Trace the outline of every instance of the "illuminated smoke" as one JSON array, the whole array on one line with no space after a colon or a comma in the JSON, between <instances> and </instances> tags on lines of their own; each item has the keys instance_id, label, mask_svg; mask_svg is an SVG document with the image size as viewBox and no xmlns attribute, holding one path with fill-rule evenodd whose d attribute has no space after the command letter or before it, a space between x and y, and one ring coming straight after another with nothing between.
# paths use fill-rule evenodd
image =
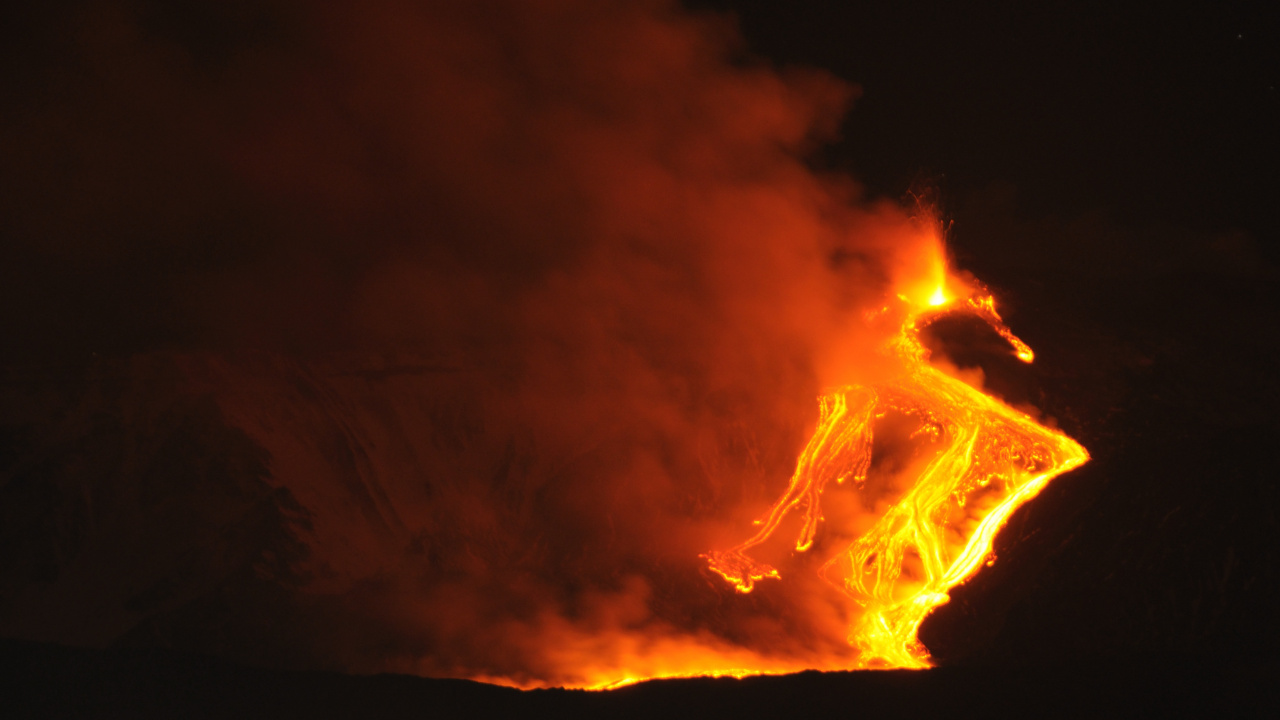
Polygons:
<instances>
[{"instance_id":1,"label":"illuminated smoke","mask_svg":"<svg viewBox=\"0 0 1280 720\"><path fill-rule=\"evenodd\" d=\"M229 621L235 628L272 627L262 638L225 645L194 632L188 646L249 657L264 643L291 664L484 678L521 685L580 684L725 667L779 671L850 664L848 602L815 575L740 599L702 566L698 554L740 540L740 528L778 495L817 416L812 400L830 386L876 383L897 362L876 352L897 330L864 322L904 278L930 278L926 257L937 234L893 204L867 202L852 179L812 171L805 154L833 137L855 89L820 71L776 68L746 53L730 21L657 0L420 2L381 0L357 3L197 3L180 13L163 3L85 3L66 16L68 46L49 72L63 81L3 125L13 263L37 270L6 285L3 321L18 355L171 355L187 391L212 395L223 418L270 454L270 480L303 508L292 530L307 550L286 601Z\"/></svg>"}]
</instances>

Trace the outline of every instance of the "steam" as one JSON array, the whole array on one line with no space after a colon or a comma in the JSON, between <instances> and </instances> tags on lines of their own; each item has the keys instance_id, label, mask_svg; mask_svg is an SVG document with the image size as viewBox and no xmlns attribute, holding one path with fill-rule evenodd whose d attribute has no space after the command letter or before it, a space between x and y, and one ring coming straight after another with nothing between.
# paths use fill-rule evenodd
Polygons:
<instances>
[{"instance_id":1,"label":"steam","mask_svg":"<svg viewBox=\"0 0 1280 720\"><path fill-rule=\"evenodd\" d=\"M416 463L374 459L388 529L372 531L326 502L325 474L304 474L306 449L269 435L263 408L289 394L283 383L253 386L248 370L191 370L218 389L225 413L273 451L273 474L312 514L311 556L290 642L307 643L306 662L355 670L393 669L532 682L582 682L584 664L626 666L620 658L720 656L796 669L812 654L844 652L842 606L814 580L736 600L701 570L696 554L721 544L766 506L791 472L822 388L875 373L877 337L861 322L897 268L910 266L924 232L901 209L865 202L853 180L812 171L805 154L834 135L856 89L821 71L774 67L746 53L730 18L689 12L665 0L297 3L267 3L84 3L50 21L67 35L4 123L6 267L29 270L6 281L1 319L14 357L82 357L92 352L272 353L310 363L414 363L450 369L440 378L373 383L359 391L394 398L407 455L438 454ZM376 404L336 380L327 386L356 418Z\"/></svg>"}]
</instances>

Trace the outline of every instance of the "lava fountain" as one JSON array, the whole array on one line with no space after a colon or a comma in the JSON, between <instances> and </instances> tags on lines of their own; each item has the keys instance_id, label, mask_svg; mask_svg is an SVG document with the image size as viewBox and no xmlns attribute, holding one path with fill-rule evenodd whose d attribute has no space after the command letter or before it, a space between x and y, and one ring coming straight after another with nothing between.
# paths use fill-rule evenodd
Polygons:
<instances>
[{"instance_id":1,"label":"lava fountain","mask_svg":"<svg viewBox=\"0 0 1280 720\"><path fill-rule=\"evenodd\" d=\"M929 654L917 638L918 627L933 609L949 601L948 590L972 576L991 557L993 538L1013 511L1032 498L1055 477L1088 461L1088 452L1073 439L932 365L919 333L931 323L946 316L970 316L983 321L1007 341L1020 361L1031 363L1034 352L1010 331L996 310L993 296L984 287L948 274L940 242L932 244L930 281L909 284L876 313L881 321L901 322L884 351L897 359L900 370L881 383L838 387L819 398L820 422L800 455L788 487L748 539L730 549L703 554L709 567L745 595L760 581L782 577L779 571L748 553L774 536L793 511L802 515L794 551L809 552L823 520L822 495L832 482L861 489L876 458L873 450L879 426L896 421L899 433L905 428L914 462L908 463L902 495L867 531L821 566L820 575L864 608L850 624L848 640L858 651L857 668L930 668Z\"/></svg>"}]
</instances>

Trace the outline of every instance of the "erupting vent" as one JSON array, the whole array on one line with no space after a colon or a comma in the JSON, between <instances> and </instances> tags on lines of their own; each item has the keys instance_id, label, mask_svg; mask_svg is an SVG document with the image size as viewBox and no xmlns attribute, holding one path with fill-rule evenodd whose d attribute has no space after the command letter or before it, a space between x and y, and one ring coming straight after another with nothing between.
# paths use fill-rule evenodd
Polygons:
<instances>
[{"instance_id":1,"label":"erupting vent","mask_svg":"<svg viewBox=\"0 0 1280 720\"><path fill-rule=\"evenodd\" d=\"M863 487L873 462L873 440L879 423L889 415L906 420L916 459L903 474L902 496L868 530L822 566L821 575L865 608L849 628L849 642L859 650L857 668L929 668L929 655L917 638L918 628L930 610L948 601L948 590L972 576L990 555L994 536L1012 512L1035 495L1056 476L1088 461L1088 452L1073 439L932 366L918 333L942 316L966 314L986 322L1011 344L1019 360L1032 362L1033 351L1005 326L988 291L952 278L915 298L898 294L899 307L879 310L885 316L896 310L904 320L888 351L900 359L902 371L886 382L870 386L845 386L820 397L820 422L800 456L790 484L751 537L731 549L704 554L710 568L743 593L750 593L758 581L781 578L778 570L749 556L748 551L772 538L792 510L803 514L795 551L810 551L822 520L822 495L831 482Z\"/></svg>"}]
</instances>

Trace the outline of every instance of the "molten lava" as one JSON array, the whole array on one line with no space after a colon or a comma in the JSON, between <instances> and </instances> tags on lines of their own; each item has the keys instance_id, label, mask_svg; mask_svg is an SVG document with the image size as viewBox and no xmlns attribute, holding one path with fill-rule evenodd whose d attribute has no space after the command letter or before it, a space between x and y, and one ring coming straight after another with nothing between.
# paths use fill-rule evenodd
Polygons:
<instances>
[{"instance_id":1,"label":"molten lava","mask_svg":"<svg viewBox=\"0 0 1280 720\"><path fill-rule=\"evenodd\" d=\"M795 552L810 551L823 521L822 498L832 481L862 489L873 466L876 433L890 415L911 430L909 438L913 459L900 474L901 496L864 533L823 565L820 574L864 608L849 627L849 643L858 649L856 668L929 668L929 654L916 637L919 626L932 609L948 601L948 590L972 576L991 554L994 536L1014 510L1035 496L1052 478L1088 461L1088 452L1071 438L931 365L919 331L942 316L968 315L982 320L1009 342L1020 361L1031 362L1035 355L1003 322L988 291L954 279L914 293L898 294L901 328L886 350L897 358L900 369L891 379L868 386L845 386L821 396L819 424L801 454L788 487L748 539L733 548L704 555L710 567L742 593L750 593L758 581L781 578L778 569L752 558L747 552L770 539L794 510L802 514ZM892 309L886 305L879 313L887 317Z\"/></svg>"}]
</instances>

